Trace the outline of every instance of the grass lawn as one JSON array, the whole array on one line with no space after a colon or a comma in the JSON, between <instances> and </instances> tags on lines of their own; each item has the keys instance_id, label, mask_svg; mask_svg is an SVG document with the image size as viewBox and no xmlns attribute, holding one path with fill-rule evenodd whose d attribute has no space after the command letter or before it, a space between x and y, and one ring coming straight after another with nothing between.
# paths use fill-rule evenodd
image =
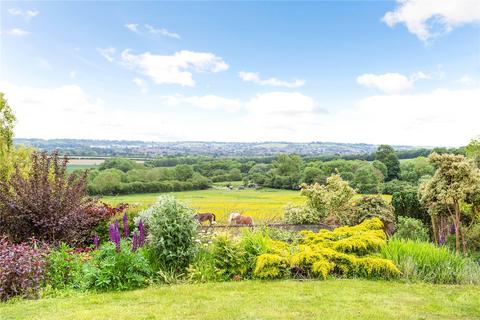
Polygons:
<instances>
[{"instance_id":1,"label":"grass lawn","mask_svg":"<svg viewBox=\"0 0 480 320\"><path fill-rule=\"evenodd\" d=\"M76 294L62 298L46 298L34 301L18 301L0 304L0 320L13 319L71 319L208 319L394 319L480 319L480 287L468 286L451 286L420 284L407 284L393 282L357 280L299 281L275 281L269 282L251 281L165 286L153 286L143 290L98 294Z\"/></svg>"},{"instance_id":2,"label":"grass lawn","mask_svg":"<svg viewBox=\"0 0 480 320\"><path fill-rule=\"evenodd\" d=\"M263 188L265 189L253 190L249 189L245 190L235 190L213 189L170 193L199 212L211 212L215 213L217 217L217 221L226 222L228 215L232 212L240 212L253 217L257 221L277 221L282 219L285 205L290 202L297 203L305 203L305 197L301 196L299 191L273 189ZM160 194L158 193L153 193L149 194L138 194L115 196L104 197L103 201L112 204L117 204L123 202L145 206L152 205ZM383 195L386 199L390 200L391 196Z\"/></svg>"}]
</instances>

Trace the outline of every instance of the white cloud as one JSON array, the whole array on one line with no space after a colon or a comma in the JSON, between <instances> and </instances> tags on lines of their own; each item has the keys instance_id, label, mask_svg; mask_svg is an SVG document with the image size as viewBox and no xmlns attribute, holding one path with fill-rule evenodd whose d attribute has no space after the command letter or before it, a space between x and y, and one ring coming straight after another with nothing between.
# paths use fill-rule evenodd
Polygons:
<instances>
[{"instance_id":1,"label":"white cloud","mask_svg":"<svg viewBox=\"0 0 480 320\"><path fill-rule=\"evenodd\" d=\"M472 86L477 84L477 82L474 78L467 74L464 75L456 81L456 82L466 86Z\"/></svg>"},{"instance_id":2,"label":"white cloud","mask_svg":"<svg viewBox=\"0 0 480 320\"><path fill-rule=\"evenodd\" d=\"M14 28L12 29L6 30L2 32L2 34L19 37L26 36L32 33L21 28Z\"/></svg>"},{"instance_id":3,"label":"white cloud","mask_svg":"<svg viewBox=\"0 0 480 320\"><path fill-rule=\"evenodd\" d=\"M357 83L364 86L378 89L386 93L394 94L404 92L412 88L415 82L422 79L429 79L431 77L422 72L417 72L408 77L399 73L371 74L364 74L357 77Z\"/></svg>"},{"instance_id":4,"label":"white cloud","mask_svg":"<svg viewBox=\"0 0 480 320\"><path fill-rule=\"evenodd\" d=\"M107 48L97 48L97 51L106 59L110 62L113 62L114 60L114 56L116 52L116 49L113 47L109 47Z\"/></svg>"},{"instance_id":5,"label":"white cloud","mask_svg":"<svg viewBox=\"0 0 480 320\"><path fill-rule=\"evenodd\" d=\"M240 109L242 105L239 99L234 99L222 97L214 95L192 96L173 95L171 96L163 96L162 99L163 104L174 107L185 105L207 110L224 110L232 112Z\"/></svg>"},{"instance_id":6,"label":"white cloud","mask_svg":"<svg viewBox=\"0 0 480 320\"><path fill-rule=\"evenodd\" d=\"M294 88L303 86L305 84L305 80L299 79L293 79L291 82L280 80L276 78L261 79L258 73L240 71L239 75L242 80L246 82L252 82L259 85L266 86L281 87Z\"/></svg>"},{"instance_id":7,"label":"white cloud","mask_svg":"<svg viewBox=\"0 0 480 320\"><path fill-rule=\"evenodd\" d=\"M138 31L138 26L140 25L132 23L127 23L129 24L125 24L125 27L130 30L130 31L135 32L137 33Z\"/></svg>"},{"instance_id":8,"label":"white cloud","mask_svg":"<svg viewBox=\"0 0 480 320\"><path fill-rule=\"evenodd\" d=\"M147 29L150 34L157 34L163 36L179 39L180 39L180 35L177 33L168 31L167 29L163 28L156 28L150 25L146 24L145 23L145 28Z\"/></svg>"},{"instance_id":9,"label":"white cloud","mask_svg":"<svg viewBox=\"0 0 480 320\"><path fill-rule=\"evenodd\" d=\"M438 89L428 92L413 94L398 94L373 96L357 101L352 108L336 114L328 119L324 132L326 138L338 141L419 145L428 146L436 145L443 146L457 146L466 144L472 138L480 134L480 130L477 123L480 116L480 108L477 107L480 100L480 88L464 90ZM338 130L337 125L348 130Z\"/></svg>"},{"instance_id":10,"label":"white cloud","mask_svg":"<svg viewBox=\"0 0 480 320\"><path fill-rule=\"evenodd\" d=\"M449 32L461 25L471 23L478 23L480 20L480 1L476 0L397 0L398 6L394 11L387 12L382 19L388 26L393 27L397 24L404 23L409 31L414 34L422 41L427 42L433 37Z\"/></svg>"},{"instance_id":11,"label":"white cloud","mask_svg":"<svg viewBox=\"0 0 480 320\"><path fill-rule=\"evenodd\" d=\"M17 8L9 8L8 11L10 15L17 16L26 17L24 18L30 19L37 16L39 13L39 11L33 10L24 10Z\"/></svg>"},{"instance_id":12,"label":"white cloud","mask_svg":"<svg viewBox=\"0 0 480 320\"><path fill-rule=\"evenodd\" d=\"M122 52L121 57L123 61L127 66L137 70L141 73L150 77L156 84L179 84L183 86L195 86L191 71L200 72L208 72L215 73L227 70L228 66L221 57L217 57L213 53L199 52L195 52L183 50L170 55L158 55L148 52L137 55L133 54L127 49Z\"/></svg>"},{"instance_id":13,"label":"white cloud","mask_svg":"<svg viewBox=\"0 0 480 320\"><path fill-rule=\"evenodd\" d=\"M69 76L71 79L75 79L77 74L77 71L75 70L71 70L69 74Z\"/></svg>"},{"instance_id":14,"label":"white cloud","mask_svg":"<svg viewBox=\"0 0 480 320\"><path fill-rule=\"evenodd\" d=\"M140 88L141 94L142 92L144 94L148 92L148 87L146 82L142 79L138 78L134 78L132 81Z\"/></svg>"}]
</instances>

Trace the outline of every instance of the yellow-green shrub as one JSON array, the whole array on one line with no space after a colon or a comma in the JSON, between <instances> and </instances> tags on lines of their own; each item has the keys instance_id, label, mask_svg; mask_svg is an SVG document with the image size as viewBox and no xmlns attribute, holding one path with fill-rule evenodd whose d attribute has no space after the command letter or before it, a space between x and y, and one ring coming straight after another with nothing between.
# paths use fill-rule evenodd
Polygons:
<instances>
[{"instance_id":1,"label":"yellow-green shrub","mask_svg":"<svg viewBox=\"0 0 480 320\"><path fill-rule=\"evenodd\" d=\"M268 253L259 255L256 260L256 265L254 271L254 276L263 279L273 279L280 278L284 276L288 273L288 260L284 257L277 254L271 254Z\"/></svg>"}]
</instances>

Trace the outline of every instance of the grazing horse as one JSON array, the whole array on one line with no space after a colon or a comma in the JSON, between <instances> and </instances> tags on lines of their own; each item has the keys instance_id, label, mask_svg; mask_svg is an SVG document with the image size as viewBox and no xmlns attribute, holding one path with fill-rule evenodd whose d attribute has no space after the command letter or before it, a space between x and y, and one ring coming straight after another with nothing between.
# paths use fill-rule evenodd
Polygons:
<instances>
[{"instance_id":1,"label":"grazing horse","mask_svg":"<svg viewBox=\"0 0 480 320\"><path fill-rule=\"evenodd\" d=\"M244 225L253 226L254 222L253 223L253 218L249 216L243 216L239 213L231 213L228 220L230 225L233 222L238 225Z\"/></svg>"},{"instance_id":2,"label":"grazing horse","mask_svg":"<svg viewBox=\"0 0 480 320\"><path fill-rule=\"evenodd\" d=\"M216 223L216 217L214 213L199 213L194 215L194 218L201 224L206 221L209 221L211 225Z\"/></svg>"}]
</instances>

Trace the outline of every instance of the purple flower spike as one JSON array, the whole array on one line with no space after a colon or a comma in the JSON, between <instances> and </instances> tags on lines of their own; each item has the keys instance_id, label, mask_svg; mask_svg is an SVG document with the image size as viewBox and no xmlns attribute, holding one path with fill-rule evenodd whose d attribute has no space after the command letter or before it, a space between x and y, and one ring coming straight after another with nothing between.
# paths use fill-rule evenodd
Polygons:
<instances>
[{"instance_id":1,"label":"purple flower spike","mask_svg":"<svg viewBox=\"0 0 480 320\"><path fill-rule=\"evenodd\" d=\"M139 245L142 246L144 245L145 239L145 234L143 222L141 219L138 226L139 234Z\"/></svg>"},{"instance_id":2,"label":"purple flower spike","mask_svg":"<svg viewBox=\"0 0 480 320\"><path fill-rule=\"evenodd\" d=\"M129 234L129 232L128 217L126 213L124 213L123 220L124 234L125 238L128 238Z\"/></svg>"},{"instance_id":3,"label":"purple flower spike","mask_svg":"<svg viewBox=\"0 0 480 320\"><path fill-rule=\"evenodd\" d=\"M138 249L139 245L139 239L138 232L134 232L133 234L132 245L132 252L134 252Z\"/></svg>"}]
</instances>

